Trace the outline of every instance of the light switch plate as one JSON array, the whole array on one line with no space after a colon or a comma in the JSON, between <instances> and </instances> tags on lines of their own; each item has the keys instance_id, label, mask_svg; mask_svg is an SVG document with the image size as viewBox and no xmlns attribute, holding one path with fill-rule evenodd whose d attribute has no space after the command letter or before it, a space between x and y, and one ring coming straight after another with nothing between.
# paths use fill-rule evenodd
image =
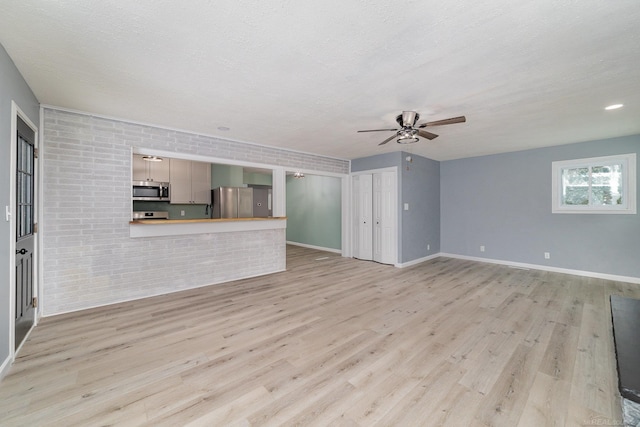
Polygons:
<instances>
[{"instance_id":1,"label":"light switch plate","mask_svg":"<svg viewBox=\"0 0 640 427\"><path fill-rule=\"evenodd\" d=\"M409 210L409 205L408 203L404 203L404 210L407 211Z\"/></svg>"}]
</instances>

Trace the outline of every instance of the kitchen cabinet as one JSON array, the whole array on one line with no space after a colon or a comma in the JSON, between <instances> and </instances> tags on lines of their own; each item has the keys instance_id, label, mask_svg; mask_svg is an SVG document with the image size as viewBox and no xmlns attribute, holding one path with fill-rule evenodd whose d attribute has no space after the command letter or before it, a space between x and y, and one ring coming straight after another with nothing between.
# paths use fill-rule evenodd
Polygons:
<instances>
[{"instance_id":1,"label":"kitchen cabinet","mask_svg":"<svg viewBox=\"0 0 640 427\"><path fill-rule=\"evenodd\" d=\"M211 165L208 163L177 159L170 159L171 204L211 204Z\"/></svg>"},{"instance_id":2,"label":"kitchen cabinet","mask_svg":"<svg viewBox=\"0 0 640 427\"><path fill-rule=\"evenodd\" d=\"M132 177L132 181L145 181L166 182L170 182L170 163L169 159L165 159L162 161L147 161L143 159L143 155L137 154L133 154Z\"/></svg>"}]
</instances>

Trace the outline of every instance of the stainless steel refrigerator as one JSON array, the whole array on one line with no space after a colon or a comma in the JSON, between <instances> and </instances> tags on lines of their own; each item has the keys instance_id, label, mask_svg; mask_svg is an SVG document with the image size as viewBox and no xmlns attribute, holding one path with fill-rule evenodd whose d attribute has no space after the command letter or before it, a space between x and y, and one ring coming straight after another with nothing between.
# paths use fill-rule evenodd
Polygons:
<instances>
[{"instance_id":1,"label":"stainless steel refrigerator","mask_svg":"<svg viewBox=\"0 0 640 427\"><path fill-rule=\"evenodd\" d=\"M272 192L271 188L264 186L258 187L218 187L212 191L212 218L240 218L263 217L268 217L272 216Z\"/></svg>"},{"instance_id":2,"label":"stainless steel refrigerator","mask_svg":"<svg viewBox=\"0 0 640 427\"><path fill-rule=\"evenodd\" d=\"M271 188L263 188L253 187L253 217L272 217L272 207L271 209L272 201L272 192Z\"/></svg>"}]
</instances>

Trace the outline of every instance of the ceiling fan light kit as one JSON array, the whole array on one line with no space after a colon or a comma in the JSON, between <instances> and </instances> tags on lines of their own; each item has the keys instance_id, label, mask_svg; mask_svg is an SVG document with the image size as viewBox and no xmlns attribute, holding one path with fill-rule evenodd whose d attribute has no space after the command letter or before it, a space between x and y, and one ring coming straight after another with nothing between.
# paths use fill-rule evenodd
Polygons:
<instances>
[{"instance_id":1,"label":"ceiling fan light kit","mask_svg":"<svg viewBox=\"0 0 640 427\"><path fill-rule=\"evenodd\" d=\"M419 119L419 114L414 111L404 111L396 117L396 121L401 128L395 129L387 129L361 130L357 132L368 132L393 131L397 133L377 145L383 145L395 138L397 138L396 142L400 144L406 144L418 142L420 137L430 140L437 139L438 135L421 129L430 126L436 126L466 122L465 116L461 116L435 121L424 123L416 126L416 123Z\"/></svg>"},{"instance_id":2,"label":"ceiling fan light kit","mask_svg":"<svg viewBox=\"0 0 640 427\"><path fill-rule=\"evenodd\" d=\"M397 143L401 144L405 144L414 143L419 141L418 134L418 130L414 129L409 129L405 128L400 131L398 131L398 136Z\"/></svg>"},{"instance_id":3,"label":"ceiling fan light kit","mask_svg":"<svg viewBox=\"0 0 640 427\"><path fill-rule=\"evenodd\" d=\"M162 162L163 160L163 158L156 156L143 156L142 159L146 161L153 162Z\"/></svg>"}]
</instances>

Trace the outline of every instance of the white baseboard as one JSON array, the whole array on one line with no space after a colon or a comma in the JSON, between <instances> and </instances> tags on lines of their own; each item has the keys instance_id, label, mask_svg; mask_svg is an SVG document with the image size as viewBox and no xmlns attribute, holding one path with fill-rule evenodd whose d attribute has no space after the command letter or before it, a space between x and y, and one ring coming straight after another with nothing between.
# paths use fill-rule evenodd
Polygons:
<instances>
[{"instance_id":1,"label":"white baseboard","mask_svg":"<svg viewBox=\"0 0 640 427\"><path fill-rule=\"evenodd\" d=\"M403 268L415 265L438 257L441 256L439 253L437 253L428 256L413 260L403 263L396 263L394 267Z\"/></svg>"},{"instance_id":2,"label":"white baseboard","mask_svg":"<svg viewBox=\"0 0 640 427\"><path fill-rule=\"evenodd\" d=\"M13 361L11 355L8 355L7 357L0 366L0 381L3 379L8 372L11 365Z\"/></svg>"},{"instance_id":3,"label":"white baseboard","mask_svg":"<svg viewBox=\"0 0 640 427\"><path fill-rule=\"evenodd\" d=\"M461 259L480 262L498 264L512 267L539 270L587 277L598 278L608 280L640 284L640 277L636 277L622 276L609 274L578 270L524 263L515 262L477 257L468 256L446 253L439 253L438 256Z\"/></svg>"},{"instance_id":4,"label":"white baseboard","mask_svg":"<svg viewBox=\"0 0 640 427\"><path fill-rule=\"evenodd\" d=\"M318 250L335 253L340 254L342 254L342 251L340 249L328 248L312 245L296 242L290 241L286 241L286 244L303 247Z\"/></svg>"}]
</instances>

